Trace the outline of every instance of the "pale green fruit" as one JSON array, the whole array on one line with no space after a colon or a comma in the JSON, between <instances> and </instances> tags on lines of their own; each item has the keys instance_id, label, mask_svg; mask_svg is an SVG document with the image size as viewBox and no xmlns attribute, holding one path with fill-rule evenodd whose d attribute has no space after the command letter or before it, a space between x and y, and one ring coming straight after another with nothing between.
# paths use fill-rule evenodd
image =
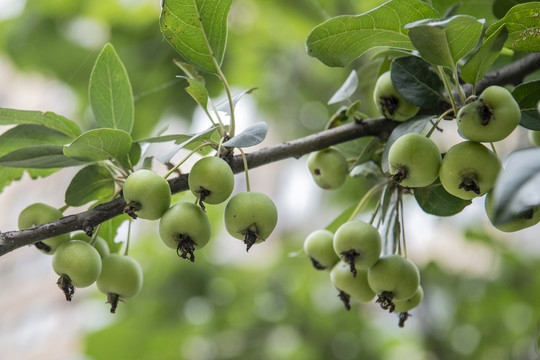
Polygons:
<instances>
[{"instance_id":1,"label":"pale green fruit","mask_svg":"<svg viewBox=\"0 0 540 360\"><path fill-rule=\"evenodd\" d=\"M232 192L234 187L234 175L230 167L225 160L218 157L204 157L196 162L189 173L188 180L189 187L192 193L203 202L210 204L219 204L228 199Z\"/></svg>"},{"instance_id":2,"label":"pale green fruit","mask_svg":"<svg viewBox=\"0 0 540 360\"><path fill-rule=\"evenodd\" d=\"M418 269L414 263L404 257L397 255L387 255L380 258L373 266L368 269L368 282L372 290L377 294L393 301L407 300L413 296L417 290L420 284L420 275Z\"/></svg>"},{"instance_id":3,"label":"pale green fruit","mask_svg":"<svg viewBox=\"0 0 540 360\"><path fill-rule=\"evenodd\" d=\"M353 220L345 223L338 228L334 237L334 251L348 264L353 275L359 269L366 269L376 263L380 256L382 249L382 242L381 237L377 229L370 224L360 220Z\"/></svg>"},{"instance_id":4,"label":"pale green fruit","mask_svg":"<svg viewBox=\"0 0 540 360\"><path fill-rule=\"evenodd\" d=\"M304 250L312 262L314 267L319 270L324 270L332 267L339 261L339 257L336 254L333 247L333 240L334 234L327 230L319 229L308 235L304 242Z\"/></svg>"},{"instance_id":5,"label":"pale green fruit","mask_svg":"<svg viewBox=\"0 0 540 360\"><path fill-rule=\"evenodd\" d=\"M540 207L536 207L523 212L514 219L510 221L503 224L499 224L495 225L493 221L494 217L493 198L493 191L489 191L486 195L485 200L485 210L489 220L498 230L505 232L513 232L521 230L535 225L540 222Z\"/></svg>"},{"instance_id":6,"label":"pale green fruit","mask_svg":"<svg viewBox=\"0 0 540 360\"><path fill-rule=\"evenodd\" d=\"M528 133L529 139L531 143L532 144L538 147L540 147L540 131L528 130Z\"/></svg>"},{"instance_id":7,"label":"pale green fruit","mask_svg":"<svg viewBox=\"0 0 540 360\"><path fill-rule=\"evenodd\" d=\"M18 226L20 230L47 223L57 220L63 217L63 215L61 211L53 207L43 203L34 203L25 208L19 215L18 220ZM38 249L45 254L52 255L61 244L69 240L69 234L62 234L57 236L43 240L35 244Z\"/></svg>"},{"instance_id":8,"label":"pale green fruit","mask_svg":"<svg viewBox=\"0 0 540 360\"><path fill-rule=\"evenodd\" d=\"M490 86L484 90L476 100L462 107L458 113L457 118L458 127L462 135L469 140L479 142L494 142L502 140L512 133L519 123L521 119L521 113L519 105L508 90L500 86Z\"/></svg>"},{"instance_id":9,"label":"pale green fruit","mask_svg":"<svg viewBox=\"0 0 540 360\"><path fill-rule=\"evenodd\" d=\"M502 167L501 162L497 155L478 142L466 141L452 146L445 155L440 168L439 175L441 183L447 192L462 199L467 200L483 195L493 188L497 177Z\"/></svg>"},{"instance_id":10,"label":"pale green fruit","mask_svg":"<svg viewBox=\"0 0 540 360\"><path fill-rule=\"evenodd\" d=\"M307 164L311 174L316 184L323 189L336 189L342 186L344 183L348 174L348 163L345 157L338 150L331 148L326 149L311 153L308 158Z\"/></svg>"},{"instance_id":11,"label":"pale green fruit","mask_svg":"<svg viewBox=\"0 0 540 360\"><path fill-rule=\"evenodd\" d=\"M123 187L123 196L127 205L124 211L134 218L139 217L143 219L156 220L160 218L169 208L171 200L171 192L169 184L164 178L150 170L144 169L140 169L130 174L126 180Z\"/></svg>"},{"instance_id":12,"label":"pale green fruit","mask_svg":"<svg viewBox=\"0 0 540 360\"><path fill-rule=\"evenodd\" d=\"M374 95L374 101L380 113L388 119L399 121L405 121L413 117L419 111L419 107L407 101L397 90L392 83L390 71L389 71L382 74L378 79L375 86Z\"/></svg>"},{"instance_id":13,"label":"pale green fruit","mask_svg":"<svg viewBox=\"0 0 540 360\"><path fill-rule=\"evenodd\" d=\"M94 246L100 255L102 259L110 253L109 247L106 241L102 238L98 236L95 240ZM71 235L71 240L80 240L84 241L88 243L91 241L91 237L87 236L85 233L81 232L77 232L77 233Z\"/></svg>"},{"instance_id":14,"label":"pale green fruit","mask_svg":"<svg viewBox=\"0 0 540 360\"><path fill-rule=\"evenodd\" d=\"M193 262L194 260L194 251L203 247L209 242L211 235L211 228L209 220L206 214L200 207L195 204L186 202L179 202L167 210L163 215L159 223L159 232L161 240L169 247L175 249L180 257L188 259Z\"/></svg>"},{"instance_id":15,"label":"pale green fruit","mask_svg":"<svg viewBox=\"0 0 540 360\"><path fill-rule=\"evenodd\" d=\"M423 288L420 285L417 290L413 296L412 297L405 300L397 300L393 301L395 307L394 310L396 312L407 312L418 306L422 301L424 296Z\"/></svg>"},{"instance_id":16,"label":"pale green fruit","mask_svg":"<svg viewBox=\"0 0 540 360\"><path fill-rule=\"evenodd\" d=\"M417 133L410 133L402 136L395 141L391 146L388 154L389 170L393 180L406 187L424 187L430 185L437 179L442 160L438 147L431 139Z\"/></svg>"},{"instance_id":17,"label":"pale green fruit","mask_svg":"<svg viewBox=\"0 0 540 360\"><path fill-rule=\"evenodd\" d=\"M348 301L343 298L347 295L351 298L361 303L365 303L368 302L374 298L376 294L371 289L367 280L367 269L358 269L355 277L350 270L350 265L340 260L332 269L330 273L330 278L332 283L337 289L346 294L340 294L340 298L344 301L346 307L349 309Z\"/></svg>"}]
</instances>

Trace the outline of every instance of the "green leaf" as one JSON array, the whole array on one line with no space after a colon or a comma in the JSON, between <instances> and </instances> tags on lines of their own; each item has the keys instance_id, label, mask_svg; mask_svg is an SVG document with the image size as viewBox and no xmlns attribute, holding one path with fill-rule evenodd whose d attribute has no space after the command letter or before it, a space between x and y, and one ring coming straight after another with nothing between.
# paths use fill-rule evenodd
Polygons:
<instances>
[{"instance_id":1,"label":"green leaf","mask_svg":"<svg viewBox=\"0 0 540 360\"><path fill-rule=\"evenodd\" d=\"M247 128L239 134L227 141L223 143L223 146L230 147L242 148L249 147L257 145L262 142L265 138L268 131L268 126L266 122L259 122Z\"/></svg>"},{"instance_id":2,"label":"green leaf","mask_svg":"<svg viewBox=\"0 0 540 360\"><path fill-rule=\"evenodd\" d=\"M454 196L447 192L438 179L434 184L421 188L414 188L414 194L415 198L420 207L427 213L437 216L451 216L461 212L464 208L472 203L470 200L464 200Z\"/></svg>"},{"instance_id":3,"label":"green leaf","mask_svg":"<svg viewBox=\"0 0 540 360\"><path fill-rule=\"evenodd\" d=\"M533 0L495 0L493 3L492 10L494 15L498 18L503 18L510 9L514 6L522 3L533 2L535 1Z\"/></svg>"},{"instance_id":4,"label":"green leaf","mask_svg":"<svg viewBox=\"0 0 540 360\"><path fill-rule=\"evenodd\" d=\"M63 145L70 142L72 138L66 134L41 125L25 124L21 124L10 129L0 135L0 156L25 147L39 145Z\"/></svg>"},{"instance_id":5,"label":"green leaf","mask_svg":"<svg viewBox=\"0 0 540 360\"><path fill-rule=\"evenodd\" d=\"M204 71L217 73L224 57L227 39L227 17L233 0L163 0L160 21L160 27L163 35L176 51L180 54L189 62Z\"/></svg>"},{"instance_id":6,"label":"green leaf","mask_svg":"<svg viewBox=\"0 0 540 360\"><path fill-rule=\"evenodd\" d=\"M457 15L444 20L430 19L420 20L405 26L409 31L409 38L420 53L423 59L434 65L446 66L450 68L454 68L458 60L464 57L473 50L482 34L483 26L484 21L467 15Z\"/></svg>"},{"instance_id":7,"label":"green leaf","mask_svg":"<svg viewBox=\"0 0 540 360\"><path fill-rule=\"evenodd\" d=\"M79 135L81 132L78 126L70 120L60 115L50 112L33 111L4 108L0 108L0 125L29 124L41 125L61 132L73 138Z\"/></svg>"},{"instance_id":8,"label":"green leaf","mask_svg":"<svg viewBox=\"0 0 540 360\"><path fill-rule=\"evenodd\" d=\"M444 88L444 85L439 76L433 69L431 65L420 58L412 56L395 59L392 63L391 70L391 79L393 84L406 100L413 104L421 107L428 108L432 106L443 97L442 93Z\"/></svg>"},{"instance_id":9,"label":"green leaf","mask_svg":"<svg viewBox=\"0 0 540 360\"><path fill-rule=\"evenodd\" d=\"M540 51L540 2L532 2L518 5L511 8L502 19L492 24L486 31L486 36L490 36L498 30L504 24L508 31L508 37L505 43L505 47L517 51L536 52Z\"/></svg>"},{"instance_id":10,"label":"green leaf","mask_svg":"<svg viewBox=\"0 0 540 360\"><path fill-rule=\"evenodd\" d=\"M60 145L37 145L19 149L0 157L0 166L20 168L48 169L53 168L59 168L84 165L83 163L64 155L63 150L64 146Z\"/></svg>"},{"instance_id":11,"label":"green leaf","mask_svg":"<svg viewBox=\"0 0 540 360\"><path fill-rule=\"evenodd\" d=\"M107 169L100 165L92 164L80 170L72 179L65 193L65 203L71 206L81 206L86 204L91 201L97 200L108 199L114 194L115 184L113 176Z\"/></svg>"},{"instance_id":12,"label":"green leaf","mask_svg":"<svg viewBox=\"0 0 540 360\"><path fill-rule=\"evenodd\" d=\"M166 142L167 141L175 140L177 143L181 142L180 144L168 152L164 154L157 157L157 160L164 164L169 163L173 156L179 151L184 148L190 148L190 146L198 146L204 143L209 141L215 133L218 126L215 125L199 133L192 135L186 135L182 134L178 135L168 135L162 136L141 140L141 142L161 142L164 138Z\"/></svg>"},{"instance_id":13,"label":"green leaf","mask_svg":"<svg viewBox=\"0 0 540 360\"><path fill-rule=\"evenodd\" d=\"M208 92L205 86L201 81L194 79L186 78L190 85L185 89L188 94L206 111L208 104L208 99L209 97Z\"/></svg>"},{"instance_id":14,"label":"green leaf","mask_svg":"<svg viewBox=\"0 0 540 360\"><path fill-rule=\"evenodd\" d=\"M248 94L250 94L254 91L258 89L256 88L251 88L243 91L233 96L232 99L233 108L234 108L240 99L244 96ZM222 111L229 115L230 115L231 108L229 104L229 100L227 99L223 101L216 105L216 108L218 111Z\"/></svg>"},{"instance_id":15,"label":"green leaf","mask_svg":"<svg viewBox=\"0 0 540 360\"><path fill-rule=\"evenodd\" d=\"M85 132L70 143L64 147L64 154L72 158L87 161L100 161L113 159L121 161L130 151L132 144L131 136L126 132L122 130L110 129L96 129Z\"/></svg>"},{"instance_id":16,"label":"green leaf","mask_svg":"<svg viewBox=\"0 0 540 360\"><path fill-rule=\"evenodd\" d=\"M483 43L480 47L468 60L463 67L461 73L461 77L467 82L471 84L476 84L487 72L499 56L501 51L508 36L508 32L505 26L502 26L488 37L485 38Z\"/></svg>"},{"instance_id":17,"label":"green leaf","mask_svg":"<svg viewBox=\"0 0 540 360\"><path fill-rule=\"evenodd\" d=\"M116 129L122 130L128 133L132 131L134 119L134 107L132 89L127 72L122 62L111 44L106 44L98 57L91 74L89 89L89 98L91 107L97 123L100 127Z\"/></svg>"},{"instance_id":18,"label":"green leaf","mask_svg":"<svg viewBox=\"0 0 540 360\"><path fill-rule=\"evenodd\" d=\"M533 80L519 85L513 90L512 94L519 105L521 110L521 116L520 125L531 130L540 131L540 116L537 107L540 100L540 80Z\"/></svg>"},{"instance_id":19,"label":"green leaf","mask_svg":"<svg viewBox=\"0 0 540 360\"><path fill-rule=\"evenodd\" d=\"M421 19L438 17L438 13L430 6L421 0L391 0L363 14L357 15L338 16L323 23L314 28L309 35L306 44L309 55L315 57L328 66L337 67L345 67L365 52L374 47L384 46L401 49L414 50L413 46L407 35L407 31L403 27L404 25Z\"/></svg>"},{"instance_id":20,"label":"green leaf","mask_svg":"<svg viewBox=\"0 0 540 360\"><path fill-rule=\"evenodd\" d=\"M358 80L358 76L356 70L353 70L340 88L334 94L328 102L328 105L334 104L340 102L348 100L352 96L356 90L358 86L359 81Z\"/></svg>"},{"instance_id":21,"label":"green leaf","mask_svg":"<svg viewBox=\"0 0 540 360\"><path fill-rule=\"evenodd\" d=\"M504 169L499 175L493 191L494 224L502 224L512 219L525 210L540 205L540 176L540 148L532 148L513 152L508 158Z\"/></svg>"}]
</instances>

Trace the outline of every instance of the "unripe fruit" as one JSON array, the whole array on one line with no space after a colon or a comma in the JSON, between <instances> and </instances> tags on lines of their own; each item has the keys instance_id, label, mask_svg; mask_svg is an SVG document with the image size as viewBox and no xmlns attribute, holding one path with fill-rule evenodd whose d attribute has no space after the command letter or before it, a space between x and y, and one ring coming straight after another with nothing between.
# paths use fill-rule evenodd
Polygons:
<instances>
[{"instance_id":1,"label":"unripe fruit","mask_svg":"<svg viewBox=\"0 0 540 360\"><path fill-rule=\"evenodd\" d=\"M419 107L407 101L397 90L392 83L390 71L389 71L382 74L378 79L375 86L374 95L374 101L380 113L388 119L399 121L405 121L415 116L419 109Z\"/></svg>"},{"instance_id":2,"label":"unripe fruit","mask_svg":"<svg viewBox=\"0 0 540 360\"><path fill-rule=\"evenodd\" d=\"M123 196L127 204L124 211L134 218L140 217L141 219L155 220L159 219L169 208L171 199L171 192L169 184L164 178L150 170L140 169L130 174L125 181L123 188Z\"/></svg>"},{"instance_id":3,"label":"unripe fruit","mask_svg":"<svg viewBox=\"0 0 540 360\"><path fill-rule=\"evenodd\" d=\"M532 145L539 147L540 147L540 131L529 130L528 133L529 139Z\"/></svg>"},{"instance_id":4,"label":"unripe fruit","mask_svg":"<svg viewBox=\"0 0 540 360\"><path fill-rule=\"evenodd\" d=\"M510 221L503 224L494 224L493 219L494 221L493 195L493 191L489 191L485 198L485 208L487 216L491 223L499 230L505 232L513 232L521 230L532 226L537 224L540 220L540 207L531 208L531 209L524 211L520 214L514 219Z\"/></svg>"},{"instance_id":5,"label":"unripe fruit","mask_svg":"<svg viewBox=\"0 0 540 360\"><path fill-rule=\"evenodd\" d=\"M315 182L318 186L324 189L336 189L342 186L344 183L348 174L348 163L345 157L337 150L332 148L328 148L310 154L307 161L308 167Z\"/></svg>"},{"instance_id":6,"label":"unripe fruit","mask_svg":"<svg viewBox=\"0 0 540 360\"><path fill-rule=\"evenodd\" d=\"M430 185L437 179L442 160L438 147L431 139L417 133L408 133L397 139L391 146L388 154L389 170L393 180L406 187L422 187Z\"/></svg>"},{"instance_id":7,"label":"unripe fruit","mask_svg":"<svg viewBox=\"0 0 540 360\"><path fill-rule=\"evenodd\" d=\"M102 270L100 275L96 282L97 287L102 293L107 294L109 303L111 303L111 313L115 312L119 300L123 300L134 296L138 294L142 288L143 278L142 270L138 262L131 257L117 254L110 254L103 259Z\"/></svg>"},{"instance_id":8,"label":"unripe fruit","mask_svg":"<svg viewBox=\"0 0 540 360\"><path fill-rule=\"evenodd\" d=\"M350 265L340 260L332 269L330 273L330 278L332 283L340 292L340 297L348 311L350 308L349 300L351 298L361 303L365 303L368 302L374 298L376 294L370 289L367 279L367 269L358 269L355 277L350 270Z\"/></svg>"},{"instance_id":9,"label":"unripe fruit","mask_svg":"<svg viewBox=\"0 0 540 360\"><path fill-rule=\"evenodd\" d=\"M253 244L262 242L268 238L276 226L278 216L276 207L272 200L264 194L257 192L243 192L235 195L230 199L226 206L224 213L224 220L227 231L235 238L243 240L248 251Z\"/></svg>"},{"instance_id":10,"label":"unripe fruit","mask_svg":"<svg viewBox=\"0 0 540 360\"><path fill-rule=\"evenodd\" d=\"M446 191L455 196L465 200L469 200L487 193L494 185L498 174L502 167L501 162L497 155L478 142L466 141L457 144L451 147L443 158L439 174L440 181Z\"/></svg>"},{"instance_id":11,"label":"unripe fruit","mask_svg":"<svg viewBox=\"0 0 540 360\"><path fill-rule=\"evenodd\" d=\"M18 226L20 230L47 223L57 220L63 217L62 212L51 206L41 203L34 203L25 208L20 214L18 218ZM39 250L46 254L52 255L61 244L69 240L69 234L62 234L57 236L43 240L35 244Z\"/></svg>"},{"instance_id":12,"label":"unripe fruit","mask_svg":"<svg viewBox=\"0 0 540 360\"><path fill-rule=\"evenodd\" d=\"M304 250L311 260L314 267L319 270L324 270L332 267L339 261L339 257L336 254L333 247L333 240L334 234L327 230L320 229L309 234L304 243Z\"/></svg>"},{"instance_id":13,"label":"unripe fruit","mask_svg":"<svg viewBox=\"0 0 540 360\"><path fill-rule=\"evenodd\" d=\"M58 281L59 287L63 290L67 300L70 301L74 291L74 287L83 288L89 286L97 280L100 274L102 267L102 261L100 255L94 247L81 240L69 240L58 247L53 256L52 264L54 271L61 277Z\"/></svg>"},{"instance_id":14,"label":"unripe fruit","mask_svg":"<svg viewBox=\"0 0 540 360\"><path fill-rule=\"evenodd\" d=\"M521 113L519 105L508 90L500 86L490 86L484 90L476 100L462 107L458 113L457 118L458 127L462 135L469 140L479 142L493 142L502 140L512 133L519 123L521 119Z\"/></svg>"},{"instance_id":15,"label":"unripe fruit","mask_svg":"<svg viewBox=\"0 0 540 360\"><path fill-rule=\"evenodd\" d=\"M223 202L228 199L232 192L234 187L234 175L230 167L225 160L218 157L204 157L196 162L193 166L189 174L188 181L189 187L192 193L203 202L210 204L218 204Z\"/></svg>"},{"instance_id":16,"label":"unripe fruit","mask_svg":"<svg viewBox=\"0 0 540 360\"><path fill-rule=\"evenodd\" d=\"M334 237L334 250L350 267L350 271L355 275L358 269L367 269L377 262L380 256L382 249L382 242L381 237L377 229L370 224L360 220L353 220L345 223L338 228Z\"/></svg>"},{"instance_id":17,"label":"unripe fruit","mask_svg":"<svg viewBox=\"0 0 540 360\"><path fill-rule=\"evenodd\" d=\"M175 249L180 257L194 261L194 251L203 247L209 242L211 235L211 228L210 223L206 214L200 207L192 203L184 202L179 202L173 206L163 214L159 224L159 233L162 240L168 247Z\"/></svg>"},{"instance_id":18,"label":"unripe fruit","mask_svg":"<svg viewBox=\"0 0 540 360\"><path fill-rule=\"evenodd\" d=\"M419 286L417 290L414 295L410 298L405 300L399 300L394 301L395 308L394 311L402 313L403 312L407 312L412 309L416 307L422 302L424 294L422 286Z\"/></svg>"},{"instance_id":19,"label":"unripe fruit","mask_svg":"<svg viewBox=\"0 0 540 360\"><path fill-rule=\"evenodd\" d=\"M102 238L98 236L95 240L95 242L93 245L96 249L100 255L102 259L110 253L109 247L106 241ZM81 240L90 243L90 242L92 238L86 235L85 233L81 232L77 232L71 236L71 240Z\"/></svg>"},{"instance_id":20,"label":"unripe fruit","mask_svg":"<svg viewBox=\"0 0 540 360\"><path fill-rule=\"evenodd\" d=\"M385 301L389 301L390 309L393 309L392 301L407 300L413 296L417 290L420 284L420 275L418 269L414 263L403 257L398 255L387 255L380 258L373 266L368 269L368 282L372 290L382 298L385 298L381 305L385 305Z\"/></svg>"}]
</instances>

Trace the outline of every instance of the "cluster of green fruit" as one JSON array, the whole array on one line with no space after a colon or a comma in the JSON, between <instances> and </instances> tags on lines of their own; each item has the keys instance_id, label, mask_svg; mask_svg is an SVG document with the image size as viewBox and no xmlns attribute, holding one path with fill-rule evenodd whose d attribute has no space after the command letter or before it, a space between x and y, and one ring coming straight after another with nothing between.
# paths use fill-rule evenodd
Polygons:
<instances>
[{"instance_id":1,"label":"cluster of green fruit","mask_svg":"<svg viewBox=\"0 0 540 360\"><path fill-rule=\"evenodd\" d=\"M196 162L189 173L188 182L190 190L198 198L196 203L182 201L171 206L171 190L169 184L165 178L150 170L142 169L132 172L125 180L122 190L122 194L126 204L124 211L134 219L139 218L151 220L159 220L159 235L165 245L176 250L178 255L193 262L195 260L194 251L207 245L211 236L211 226L205 210L205 204L219 204L228 200L234 189L234 175L228 163L219 157L204 157ZM65 294L67 300L71 300L75 287L81 288L89 286L95 282L99 290L107 294L111 305L111 312L115 311L118 301L134 296L139 292L142 286L142 272L138 263L128 255L110 254L108 244L96 234L91 238L82 233L72 235L64 234L38 242L36 246L43 252L53 255L53 268L60 277L58 284ZM277 208L269 197L262 193L248 191L239 193L230 198L224 210L224 220L227 231L234 237L243 240L249 250L252 245L263 241L269 237L277 223ZM57 220L63 216L61 211L45 204L38 203L29 206L19 215L19 228L23 229Z\"/></svg>"},{"instance_id":2,"label":"cluster of green fruit","mask_svg":"<svg viewBox=\"0 0 540 360\"><path fill-rule=\"evenodd\" d=\"M418 269L414 263L402 256L394 254L381 256L382 248L382 239L377 229L370 224L360 220L350 220L339 227L335 234L327 230L320 229L313 232L307 237L304 243L304 250L311 260L314 267L319 270L330 269L330 280L338 291L338 296L343 302L347 310L350 310L350 299L366 304L377 296L376 302L380 304L383 309L399 313L399 325L403 326L409 315L408 311L419 305L423 298L423 290L420 284L420 277Z\"/></svg>"}]
</instances>

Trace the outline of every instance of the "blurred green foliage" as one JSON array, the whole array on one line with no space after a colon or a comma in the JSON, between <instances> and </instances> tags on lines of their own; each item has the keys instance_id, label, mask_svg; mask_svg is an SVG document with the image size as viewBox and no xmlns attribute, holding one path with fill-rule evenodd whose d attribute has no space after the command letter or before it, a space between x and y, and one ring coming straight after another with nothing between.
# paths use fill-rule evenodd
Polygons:
<instances>
[{"instance_id":1,"label":"blurred green foliage","mask_svg":"<svg viewBox=\"0 0 540 360\"><path fill-rule=\"evenodd\" d=\"M529 359L536 356L540 290L540 263L536 257L515 252L481 227L463 231L471 241L486 248L497 262L496 273L482 275L456 271L432 261L421 269L425 300L402 330L397 327L398 317L385 313L374 304L355 305L349 313L344 309L329 281L328 272L315 271L300 250L306 233L301 229L273 236L264 246L269 258L257 265L249 261L249 254L239 253L237 261L215 261L220 247L202 249L194 264L183 261L161 244L156 235L138 235L131 253L143 266L145 278L142 294L121 305L109 325L88 335L85 350L90 359L247 359L341 360L358 359ZM104 42L112 42L126 66L134 89L136 122L134 139L153 136L156 124L166 115L184 119L187 128L196 105L184 91L185 81L174 77L181 73L172 61L177 55L162 38L158 27L159 7L156 1L131 1L27 0L23 12L17 16L0 22L0 51L23 72L35 71L64 82L72 88L78 99L77 121L84 127L92 128L87 99L88 80L94 61ZM223 70L236 91L258 86L254 94L260 117L268 120L274 137L287 140L320 130L336 108L325 106L326 102L349 74L351 69L330 69L306 55L304 42L310 30L330 16L365 12L384 1L323 0L275 1L235 0L231 11L229 41ZM360 111L375 115L370 93L381 62L364 57L353 64L366 81L360 86L358 97L365 100ZM345 207L360 196L361 180L323 198L326 204L331 198ZM492 20L490 0L464 2L461 12ZM220 230L222 209L217 207L211 215L215 241L237 243ZM442 15L454 4L456 0L433 0L433 4ZM217 80L207 78L213 97L223 92ZM240 246L232 246L234 251L242 251Z\"/></svg>"}]
</instances>

